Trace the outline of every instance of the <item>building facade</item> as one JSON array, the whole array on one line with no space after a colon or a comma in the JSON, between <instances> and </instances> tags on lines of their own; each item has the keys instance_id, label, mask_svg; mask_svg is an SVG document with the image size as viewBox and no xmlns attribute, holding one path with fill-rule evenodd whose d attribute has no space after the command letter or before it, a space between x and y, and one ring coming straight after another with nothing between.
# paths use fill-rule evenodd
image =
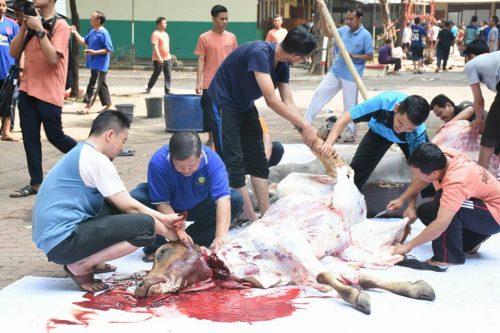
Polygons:
<instances>
[{"instance_id":1,"label":"building facade","mask_svg":"<svg viewBox=\"0 0 500 333\"><path fill-rule=\"evenodd\" d=\"M87 0L83 1L76 1L78 11L81 21L81 34L84 35L90 28L89 19L92 12L96 10L102 11L106 16L105 26L110 32L115 49L114 56L119 58L131 55L135 58L150 58L152 52L150 38L152 32L155 28L155 19L160 16L166 17L168 24L167 31L170 36L171 53L182 59L195 59L194 51L199 35L212 27L210 10L216 4L224 5L228 9L229 15L228 30L235 34L239 44L262 38L263 31L257 27L257 0L208 1L204 0ZM68 17L69 15L69 0L65 0Z\"/></svg>"}]
</instances>

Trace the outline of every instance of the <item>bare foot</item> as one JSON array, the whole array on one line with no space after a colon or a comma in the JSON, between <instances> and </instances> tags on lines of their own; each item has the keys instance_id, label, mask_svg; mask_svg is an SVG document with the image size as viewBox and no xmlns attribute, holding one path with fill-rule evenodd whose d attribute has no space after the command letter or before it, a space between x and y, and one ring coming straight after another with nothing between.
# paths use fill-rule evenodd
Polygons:
<instances>
[{"instance_id":1,"label":"bare foot","mask_svg":"<svg viewBox=\"0 0 500 333\"><path fill-rule=\"evenodd\" d=\"M450 266L461 265L461 264L454 263L442 262L429 259L426 261L429 265L433 266L448 267Z\"/></svg>"}]
</instances>

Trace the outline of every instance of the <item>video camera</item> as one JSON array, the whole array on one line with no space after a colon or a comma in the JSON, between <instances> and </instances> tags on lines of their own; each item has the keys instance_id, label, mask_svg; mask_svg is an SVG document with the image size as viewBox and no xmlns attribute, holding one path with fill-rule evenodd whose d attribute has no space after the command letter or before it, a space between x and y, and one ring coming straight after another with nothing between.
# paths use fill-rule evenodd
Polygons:
<instances>
[{"instance_id":1,"label":"video camera","mask_svg":"<svg viewBox=\"0 0 500 333\"><path fill-rule=\"evenodd\" d=\"M37 11L34 5L31 1L23 0L14 0L13 6L14 10L22 11L25 15L32 16L37 16Z\"/></svg>"}]
</instances>

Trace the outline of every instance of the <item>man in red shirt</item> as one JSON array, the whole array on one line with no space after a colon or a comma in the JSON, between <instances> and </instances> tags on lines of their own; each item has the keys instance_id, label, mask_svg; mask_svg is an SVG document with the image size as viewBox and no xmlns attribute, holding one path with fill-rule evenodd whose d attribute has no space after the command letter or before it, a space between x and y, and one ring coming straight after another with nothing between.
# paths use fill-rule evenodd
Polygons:
<instances>
[{"instance_id":1,"label":"man in red shirt","mask_svg":"<svg viewBox=\"0 0 500 333\"><path fill-rule=\"evenodd\" d=\"M417 216L427 227L412 240L404 244L397 245L393 252L395 254L406 254L416 247L431 241L434 255L428 262L435 265L444 265L463 264L465 260L465 253L475 253L482 242L492 235L500 232L500 182L487 170L465 156L453 151L442 151L437 145L430 143L424 143L416 149L410 158L410 163L414 180L407 190L398 198L390 202L388 206L388 210L395 210L401 207L405 201L414 196L429 183L433 183L437 191L435 199L419 206L417 210Z\"/></svg>"}]
</instances>

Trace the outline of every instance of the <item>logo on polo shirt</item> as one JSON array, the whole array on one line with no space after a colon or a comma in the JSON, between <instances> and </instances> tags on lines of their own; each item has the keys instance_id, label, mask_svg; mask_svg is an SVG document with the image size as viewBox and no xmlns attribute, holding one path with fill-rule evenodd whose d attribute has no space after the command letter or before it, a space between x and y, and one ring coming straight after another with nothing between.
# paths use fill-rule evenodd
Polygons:
<instances>
[{"instance_id":1,"label":"logo on polo shirt","mask_svg":"<svg viewBox=\"0 0 500 333\"><path fill-rule=\"evenodd\" d=\"M198 183L196 184L203 185L204 185L206 181L206 178L202 176L201 176L199 177L198 177L196 182Z\"/></svg>"}]
</instances>

